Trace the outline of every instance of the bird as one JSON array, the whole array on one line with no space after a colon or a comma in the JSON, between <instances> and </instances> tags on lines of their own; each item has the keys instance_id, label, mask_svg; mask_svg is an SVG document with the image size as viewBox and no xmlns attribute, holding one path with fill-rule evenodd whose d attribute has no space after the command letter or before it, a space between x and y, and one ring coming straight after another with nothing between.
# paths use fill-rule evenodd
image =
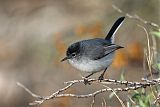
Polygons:
<instances>
[{"instance_id":1,"label":"bird","mask_svg":"<svg viewBox=\"0 0 160 107\"><path fill-rule=\"evenodd\" d=\"M65 57L60 61L62 62L67 60L72 66L79 70L89 74L84 78L88 78L94 74L98 72L99 72L103 71L99 77L98 76L98 80L102 80L104 79L104 75L107 70L107 69L111 64L114 58L115 51L124 47L121 46L114 43L115 38L115 34L124 21L125 17L123 16L124 17L119 17L115 22L108 33L105 38L96 38L84 40L79 41L71 44L68 48L66 52L66 57Z\"/></svg>"}]
</instances>

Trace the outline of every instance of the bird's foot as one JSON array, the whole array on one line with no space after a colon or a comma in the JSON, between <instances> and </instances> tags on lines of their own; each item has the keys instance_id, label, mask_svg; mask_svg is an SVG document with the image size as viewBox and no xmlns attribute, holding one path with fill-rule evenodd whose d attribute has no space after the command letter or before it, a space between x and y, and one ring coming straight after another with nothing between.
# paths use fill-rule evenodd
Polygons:
<instances>
[{"instance_id":1,"label":"bird's foot","mask_svg":"<svg viewBox=\"0 0 160 107\"><path fill-rule=\"evenodd\" d=\"M104 76L102 75L100 75L98 79L100 81L104 80Z\"/></svg>"},{"instance_id":2,"label":"bird's foot","mask_svg":"<svg viewBox=\"0 0 160 107\"><path fill-rule=\"evenodd\" d=\"M85 78L84 79L84 84L87 85L87 84L90 85L92 84L87 80L89 79Z\"/></svg>"}]
</instances>

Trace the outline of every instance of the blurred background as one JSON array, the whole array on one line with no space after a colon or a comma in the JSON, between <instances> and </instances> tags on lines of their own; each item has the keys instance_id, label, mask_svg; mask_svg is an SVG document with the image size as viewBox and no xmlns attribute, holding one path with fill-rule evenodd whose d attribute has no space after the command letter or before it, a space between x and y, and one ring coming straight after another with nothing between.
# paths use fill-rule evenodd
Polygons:
<instances>
[{"instance_id":1,"label":"blurred background","mask_svg":"<svg viewBox=\"0 0 160 107\"><path fill-rule=\"evenodd\" d=\"M23 84L34 92L40 95L46 96L56 91L64 86L63 82L75 79L80 79L84 74L79 72L66 62L61 63L60 61L65 55L65 51L70 44L76 41L91 38L105 37L110 28L117 18L124 15L117 12L111 5L115 5L126 13L138 15L144 19L160 25L160 0L92 0L0 0L0 107L27 107L29 102L34 100L31 96L22 89L16 85L17 80ZM143 64L144 50L147 45L146 35L143 29L137 26L137 24L144 26L144 24L136 20L127 18L116 34L116 43L126 48L117 51L114 62L106 74L104 78L120 79L121 73L124 73L125 80L134 81L140 81L144 75L148 74L148 70L144 70ZM49 100L38 107L89 107L93 99L58 98L60 99ZM107 106L116 107L121 106L116 97L109 99L109 93L107 93L96 97L96 102L95 106L99 107L104 99L106 100ZM77 85L68 91L70 93L82 94L86 93L90 93L100 88L101 87L91 86L79 85ZM159 52L160 39L156 37L157 52L156 61L160 61ZM122 92L120 96L125 103L125 96ZM99 73L98 73L92 77L98 77ZM149 28L151 30L155 30L150 28Z\"/></svg>"}]
</instances>

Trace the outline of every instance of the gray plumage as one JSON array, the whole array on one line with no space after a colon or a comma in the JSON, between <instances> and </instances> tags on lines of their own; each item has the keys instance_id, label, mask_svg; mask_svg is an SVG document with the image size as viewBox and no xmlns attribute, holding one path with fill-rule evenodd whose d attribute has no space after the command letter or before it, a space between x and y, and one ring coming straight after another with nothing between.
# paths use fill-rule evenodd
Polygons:
<instances>
[{"instance_id":1,"label":"gray plumage","mask_svg":"<svg viewBox=\"0 0 160 107\"><path fill-rule=\"evenodd\" d=\"M108 41L104 39L96 38L97 39L93 39L81 41L81 48L82 46L81 54L83 54L82 56L84 55L90 59L92 60L96 60L100 59L105 56L109 54L110 53L111 53L120 48L122 47L115 44L111 44L110 41Z\"/></svg>"}]
</instances>

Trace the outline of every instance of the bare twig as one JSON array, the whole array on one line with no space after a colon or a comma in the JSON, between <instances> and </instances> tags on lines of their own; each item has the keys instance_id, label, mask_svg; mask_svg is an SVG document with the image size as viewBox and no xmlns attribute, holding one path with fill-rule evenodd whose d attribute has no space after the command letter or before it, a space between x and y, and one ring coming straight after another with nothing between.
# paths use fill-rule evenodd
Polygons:
<instances>
[{"instance_id":1,"label":"bare twig","mask_svg":"<svg viewBox=\"0 0 160 107\"><path fill-rule=\"evenodd\" d=\"M149 69L152 79L153 79L151 67L152 67L152 63L153 55L152 54L154 53L151 52L151 48L149 36L147 31L146 28L142 27L144 26L138 25L140 27L145 31L147 40L147 51L149 52L146 52L146 57L148 64Z\"/></svg>"},{"instance_id":2,"label":"bare twig","mask_svg":"<svg viewBox=\"0 0 160 107\"><path fill-rule=\"evenodd\" d=\"M65 87L61 89L60 89L49 96L45 97L40 96L35 94L32 92L27 88L23 85L21 83L17 82L17 85L21 87L35 98L40 99L38 102L38 100L33 102L34 103L30 103L30 105L42 104L45 100L53 99L55 96L66 90L71 87L74 83L71 83L69 84Z\"/></svg>"},{"instance_id":3,"label":"bare twig","mask_svg":"<svg viewBox=\"0 0 160 107\"><path fill-rule=\"evenodd\" d=\"M159 94L153 103L154 104L155 104L160 100L160 96Z\"/></svg>"},{"instance_id":4,"label":"bare twig","mask_svg":"<svg viewBox=\"0 0 160 107\"><path fill-rule=\"evenodd\" d=\"M125 107L125 105L118 95L117 95L116 91L115 91L111 88L105 85L102 85L105 87L112 90L112 91L116 97L119 101L122 106L123 107Z\"/></svg>"},{"instance_id":5,"label":"bare twig","mask_svg":"<svg viewBox=\"0 0 160 107\"><path fill-rule=\"evenodd\" d=\"M93 101L92 99L91 107L93 107L95 103L95 97L97 96L93 96Z\"/></svg>"},{"instance_id":6,"label":"bare twig","mask_svg":"<svg viewBox=\"0 0 160 107\"><path fill-rule=\"evenodd\" d=\"M89 79L89 82L94 83L96 81L97 81L102 84L109 82L115 84L124 84L128 87L124 88L112 88L114 89L108 88L104 88L96 91L92 93L84 94L80 95L68 93L60 93L63 92L68 89L75 84L81 83L85 80L76 80L65 82L66 84L67 82L67 86L63 87L65 88L60 89L57 91L48 96L44 97L42 97L38 95L37 95L32 92L27 88L23 85L19 83L18 82L18 86L22 87L22 88L35 98L38 100L36 100L32 103L29 104L31 105L35 105L42 104L44 101L56 98L63 97L67 97L84 98L88 98L92 97L92 98L101 93L108 92L108 91L112 91L114 90L115 92L122 91L136 90L140 88L145 88L149 86L158 85L160 84L160 80L156 79L152 80L146 80L142 82L136 82L122 81L110 79L106 79L102 81L99 81L95 79Z\"/></svg>"},{"instance_id":7,"label":"bare twig","mask_svg":"<svg viewBox=\"0 0 160 107\"><path fill-rule=\"evenodd\" d=\"M139 85L143 85L143 83L139 82L123 81L111 79L105 79L100 81L96 79L88 79L88 82L92 83L97 82L104 84L118 84L128 86L129 85L130 86ZM83 79L79 80L68 81L64 83L67 84L74 83L74 84L78 83L82 83L85 81Z\"/></svg>"},{"instance_id":8,"label":"bare twig","mask_svg":"<svg viewBox=\"0 0 160 107\"><path fill-rule=\"evenodd\" d=\"M43 99L43 97L35 94L32 92L22 84L18 82L17 81L17 85L21 87L33 97L39 99Z\"/></svg>"},{"instance_id":9,"label":"bare twig","mask_svg":"<svg viewBox=\"0 0 160 107\"><path fill-rule=\"evenodd\" d=\"M137 20L143 23L144 24L149 25L157 29L158 30L160 30L160 26L158 24L148 21L145 20L136 14L132 15L128 13L123 12L121 9L114 5L111 6L118 12L122 14L126 14L124 15L128 17L128 18Z\"/></svg>"},{"instance_id":10,"label":"bare twig","mask_svg":"<svg viewBox=\"0 0 160 107\"><path fill-rule=\"evenodd\" d=\"M153 79L152 70L152 66L153 56L153 52L151 52L152 50L151 51L151 46L148 32L147 32L146 28L140 25L137 25L140 27L145 31L147 40L147 49L146 56L147 62L149 69L150 74L152 79ZM156 98L155 95L154 91L153 93L153 88L150 86L151 91L153 96L155 97L153 98Z\"/></svg>"},{"instance_id":11,"label":"bare twig","mask_svg":"<svg viewBox=\"0 0 160 107\"><path fill-rule=\"evenodd\" d=\"M102 107L107 107L107 104L104 98L103 97Z\"/></svg>"}]
</instances>

